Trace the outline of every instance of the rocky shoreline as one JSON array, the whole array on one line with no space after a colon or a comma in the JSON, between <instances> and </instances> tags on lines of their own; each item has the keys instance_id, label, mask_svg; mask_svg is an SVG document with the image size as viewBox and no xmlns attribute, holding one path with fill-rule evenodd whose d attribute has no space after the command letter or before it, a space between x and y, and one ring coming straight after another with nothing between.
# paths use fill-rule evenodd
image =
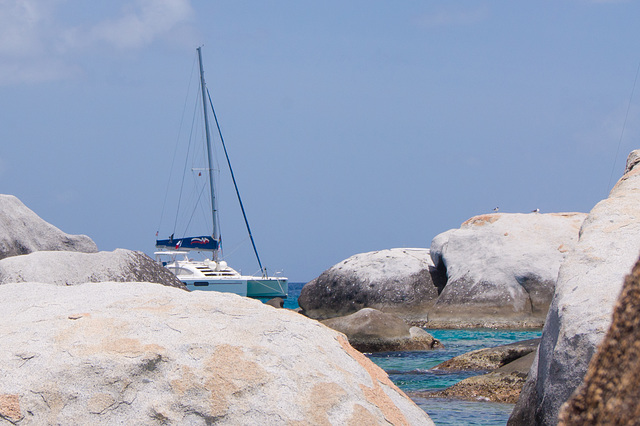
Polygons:
<instances>
[{"instance_id":1,"label":"rocky shoreline","mask_svg":"<svg viewBox=\"0 0 640 426\"><path fill-rule=\"evenodd\" d=\"M483 321L458 321L454 322L450 321L440 321L435 320L431 321L406 321L410 325L426 329L490 329L513 330L541 330L544 325L544 321L493 321L489 320Z\"/></svg>"},{"instance_id":2,"label":"rocky shoreline","mask_svg":"<svg viewBox=\"0 0 640 426\"><path fill-rule=\"evenodd\" d=\"M433 424L428 416L361 352L398 351L433 351L445 345L423 329L435 328L535 329L544 326L541 339L470 352L433 367L433 371L472 370L481 373L438 392L413 392L415 396L516 403L509 425L571 424L611 418L626 422L640 415L633 378L638 367L636 330L640 328L638 277L640 273L640 150L630 153L625 173L608 196L588 213L511 214L497 213L476 216L434 238L429 248L391 249L355 255L328 269L302 288L299 300L302 314L280 308L282 300L267 304L230 294L186 291L182 283L143 253L121 249L101 253L90 237L69 235L40 219L14 196L0 195L0 305L4 314L0 359L0 418L14 424L166 423L233 423L310 422L316 424Z\"/></svg>"},{"instance_id":3,"label":"rocky shoreline","mask_svg":"<svg viewBox=\"0 0 640 426\"><path fill-rule=\"evenodd\" d=\"M436 397L480 401L510 403L515 404L520 394L535 356L539 342L539 338L526 341L518 342L507 345L473 351L451 359L433 368L432 370L454 371L458 370L471 371L481 371L486 373L465 379L442 391L430 392L416 392L417 396L432 398Z\"/></svg>"},{"instance_id":4,"label":"rocky shoreline","mask_svg":"<svg viewBox=\"0 0 640 426\"><path fill-rule=\"evenodd\" d=\"M539 350L520 398L509 421L509 425L557 424L561 405L570 398L583 381L591 359L611 326L614 307L619 297L625 278L637 261L640 253L640 171L640 149L629 154L625 173L611 191L608 198L601 201L591 210L580 231L580 239L560 268L554 296L543 331Z\"/></svg>"},{"instance_id":5,"label":"rocky shoreline","mask_svg":"<svg viewBox=\"0 0 640 426\"><path fill-rule=\"evenodd\" d=\"M463 380L448 388L442 391L427 393L415 393L419 396L424 397L430 397L451 398L464 400L494 402L515 404L519 397L523 386L526 380L530 368L535 357L535 353L530 353L507 364L489 373L471 377Z\"/></svg>"},{"instance_id":6,"label":"rocky shoreline","mask_svg":"<svg viewBox=\"0 0 640 426\"><path fill-rule=\"evenodd\" d=\"M589 213L523 214L486 214L469 218L460 228L447 231L434 238L429 249L422 249L420 267L402 268L410 254L398 249L359 254L333 266L303 288L300 300L301 311L310 317L324 319L352 313L369 306L399 316L409 324L423 328L544 328L541 341L509 425L557 424L560 407L582 383L592 357L610 325L612 313L624 279L640 255L640 149L630 153L625 172L606 199L597 204ZM505 388L522 386L523 376L517 372L516 378L503 379ZM411 291L416 287L428 289L422 292L423 298L418 300ZM476 379L476 387L484 387L494 394L501 393ZM403 312L402 304L403 296L412 302L412 307ZM391 287L398 290L383 302ZM513 391L507 399L513 400Z\"/></svg>"},{"instance_id":7,"label":"rocky shoreline","mask_svg":"<svg viewBox=\"0 0 640 426\"><path fill-rule=\"evenodd\" d=\"M142 253L119 249L112 252L99 252L89 237L68 235L42 220L14 197L0 194L0 310L4 313L0 338L0 421L12 424L254 424L306 423L317 424L384 424L433 425L430 417L390 380L387 374L350 345L344 335L300 314L232 294L213 292L190 292L168 271Z\"/></svg>"},{"instance_id":8,"label":"rocky shoreline","mask_svg":"<svg viewBox=\"0 0 640 426\"><path fill-rule=\"evenodd\" d=\"M588 215L581 213L517 214L498 213L473 217L463 223L460 229L449 230L435 237L429 249L389 249L355 255L333 266L303 287L298 301L303 313L312 318L321 320L348 315L364 308L372 308L398 316L410 324L424 328L542 328L552 297L560 264L577 243L580 227Z\"/></svg>"},{"instance_id":9,"label":"rocky shoreline","mask_svg":"<svg viewBox=\"0 0 640 426\"><path fill-rule=\"evenodd\" d=\"M484 371L497 370L507 365L536 351L539 345L540 339L531 339L529 340L516 342L511 344L476 350L453 358L440 364L432 369L437 370L447 370L464 371L469 370Z\"/></svg>"}]
</instances>

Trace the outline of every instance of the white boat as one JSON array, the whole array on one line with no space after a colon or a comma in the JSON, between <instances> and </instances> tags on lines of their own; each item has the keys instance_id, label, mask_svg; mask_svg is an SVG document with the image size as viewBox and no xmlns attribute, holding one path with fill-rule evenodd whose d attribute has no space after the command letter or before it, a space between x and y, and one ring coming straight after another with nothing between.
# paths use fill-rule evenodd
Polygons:
<instances>
[{"instance_id":1,"label":"white boat","mask_svg":"<svg viewBox=\"0 0 640 426\"><path fill-rule=\"evenodd\" d=\"M208 167L204 170L208 175L208 184L210 195L211 222L212 230L211 234L191 237L174 238L173 233L168 239L156 240L156 247L163 250L155 253L156 259L172 272L191 290L205 290L235 293L244 296L258 298L288 297L288 279L283 277L270 277L262 266L239 193L233 172L211 100L205 83L201 49L197 48L200 76L200 89L202 99ZM227 265L226 261L221 258L222 247L217 214L217 198L215 192L212 150L209 126L208 105L210 106L218 131L236 193L257 261L261 272L261 276L243 275ZM208 255L202 260L194 260L188 256L194 252Z\"/></svg>"},{"instance_id":2,"label":"white boat","mask_svg":"<svg viewBox=\"0 0 640 426\"><path fill-rule=\"evenodd\" d=\"M243 275L227 265L225 261L215 261L208 259L201 261L189 260L187 251L160 251L155 253L156 259L171 271L186 285L189 290L205 290L234 293L243 296L259 298L287 297L288 283L286 278L264 276L260 277Z\"/></svg>"}]
</instances>

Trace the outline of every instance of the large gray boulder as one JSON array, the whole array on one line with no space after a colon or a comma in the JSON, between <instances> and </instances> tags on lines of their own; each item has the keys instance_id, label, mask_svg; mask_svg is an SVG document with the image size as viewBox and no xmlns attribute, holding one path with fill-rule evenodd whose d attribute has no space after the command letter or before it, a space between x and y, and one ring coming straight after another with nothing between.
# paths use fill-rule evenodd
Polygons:
<instances>
[{"instance_id":1,"label":"large gray boulder","mask_svg":"<svg viewBox=\"0 0 640 426\"><path fill-rule=\"evenodd\" d=\"M15 196L0 194L0 259L12 256L22 255L41 250L50 251L68 251L92 253L98 251L96 244L87 235L69 235L45 221L27 207Z\"/></svg>"},{"instance_id":2,"label":"large gray boulder","mask_svg":"<svg viewBox=\"0 0 640 426\"><path fill-rule=\"evenodd\" d=\"M619 294L625 276L633 266L640 252L640 168L637 161L617 183L610 193L608 198L598 203L591 211L580 230L580 238L574 250L569 253L559 272L555 293L543 331L537 359L534 363L519 400L509 421L511 425L556 424L560 407L582 381L590 360L610 325L614 304ZM637 158L640 151L635 151L629 158Z\"/></svg>"},{"instance_id":3,"label":"large gray boulder","mask_svg":"<svg viewBox=\"0 0 640 426\"><path fill-rule=\"evenodd\" d=\"M11 257L0 260L0 284L24 282L44 282L59 285L75 285L90 282L151 282L186 289L186 287L175 275L142 252L121 249L117 249L111 252L86 253L72 252L39 251L24 255Z\"/></svg>"},{"instance_id":4,"label":"large gray boulder","mask_svg":"<svg viewBox=\"0 0 640 426\"><path fill-rule=\"evenodd\" d=\"M15 424L119 424L154 425L215 424L226 425L251 424L269 425L292 424L433 424L429 417L392 383L383 371L350 346L343 335L303 316L231 294L212 292L185 292L174 288L144 283L97 283L69 286L34 283L0 285L0 309L3 313L0 341L0 418Z\"/></svg>"},{"instance_id":5,"label":"large gray boulder","mask_svg":"<svg viewBox=\"0 0 640 426\"><path fill-rule=\"evenodd\" d=\"M435 271L427 249L407 249L395 248L354 255L330 268L302 288L298 302L305 315L317 319L324 319L348 315L364 308L372 308L397 315L407 321L426 320L428 310L433 304L438 295L438 289L431 275Z\"/></svg>"},{"instance_id":6,"label":"large gray boulder","mask_svg":"<svg viewBox=\"0 0 640 426\"><path fill-rule=\"evenodd\" d=\"M640 259L636 264L631 274L627 276L619 298L615 306L611 326L589 365L584 381L568 401L562 406L559 417L559 425L606 424L624 425L638 424L640 417L640 388L637 383L640 372L640 300Z\"/></svg>"},{"instance_id":7,"label":"large gray boulder","mask_svg":"<svg viewBox=\"0 0 640 426\"><path fill-rule=\"evenodd\" d=\"M566 255L576 244L580 227L586 216L582 213L518 214L497 213L476 216L463 223L460 229L450 230L435 237L431 246L431 256L437 269L447 276L446 286L429 312L429 327L446 326L542 326L553 294L559 268Z\"/></svg>"},{"instance_id":8,"label":"large gray boulder","mask_svg":"<svg viewBox=\"0 0 640 426\"><path fill-rule=\"evenodd\" d=\"M414 351L421 351L444 347L439 341L421 328L409 326L399 317L370 308L365 308L355 313L342 317L333 318L322 321L323 324L346 335L351 345L362 352Z\"/></svg>"}]
</instances>

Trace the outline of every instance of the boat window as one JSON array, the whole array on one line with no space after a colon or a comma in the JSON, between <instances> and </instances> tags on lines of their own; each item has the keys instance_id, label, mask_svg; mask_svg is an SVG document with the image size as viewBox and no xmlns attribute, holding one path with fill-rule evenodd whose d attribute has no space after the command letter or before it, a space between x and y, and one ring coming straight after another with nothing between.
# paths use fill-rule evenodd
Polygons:
<instances>
[{"instance_id":1,"label":"boat window","mask_svg":"<svg viewBox=\"0 0 640 426\"><path fill-rule=\"evenodd\" d=\"M209 284L208 282L204 281L196 281L192 284L195 286L208 286Z\"/></svg>"}]
</instances>

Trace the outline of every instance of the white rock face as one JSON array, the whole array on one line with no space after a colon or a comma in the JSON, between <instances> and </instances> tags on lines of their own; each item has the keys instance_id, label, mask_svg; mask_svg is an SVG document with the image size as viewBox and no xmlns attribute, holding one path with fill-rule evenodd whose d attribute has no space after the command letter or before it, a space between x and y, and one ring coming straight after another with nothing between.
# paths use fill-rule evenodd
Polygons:
<instances>
[{"instance_id":1,"label":"white rock face","mask_svg":"<svg viewBox=\"0 0 640 426\"><path fill-rule=\"evenodd\" d=\"M495 325L506 324L541 325L546 315L552 296L560 265L566 255L577 242L579 229L587 214L582 213L518 214L497 213L473 217L462 224L461 228L447 231L435 237L431 246L431 258L438 269L446 272L446 285L429 313L429 323Z\"/></svg>"},{"instance_id":2,"label":"white rock face","mask_svg":"<svg viewBox=\"0 0 640 426\"><path fill-rule=\"evenodd\" d=\"M86 235L70 235L63 232L59 229L43 220L14 196L0 194L0 259L29 253L42 250L51 251L72 251L92 253L98 251L96 244Z\"/></svg>"},{"instance_id":3,"label":"white rock face","mask_svg":"<svg viewBox=\"0 0 640 426\"><path fill-rule=\"evenodd\" d=\"M305 314L313 318L322 319L348 315L364 308L372 308L388 313L392 313L406 320L426 320L427 311L433 304L438 294L438 290L430 274L435 270L427 249L407 248L395 248L354 255L324 271L321 275L304 286L298 301Z\"/></svg>"},{"instance_id":4,"label":"white rock face","mask_svg":"<svg viewBox=\"0 0 640 426\"><path fill-rule=\"evenodd\" d=\"M628 274L640 254L640 167L636 164L618 181L608 198L598 203L592 210L582 227L578 244L568 255L560 270L553 301L544 328L537 361L533 366L518 403L510 420L511 425L538 424L555 425L560 407L581 382L591 358L610 325L614 304L622 287L624 276ZM640 149L630 154L630 159L639 157Z\"/></svg>"},{"instance_id":5,"label":"white rock face","mask_svg":"<svg viewBox=\"0 0 640 426\"><path fill-rule=\"evenodd\" d=\"M427 415L390 382L386 374L347 343L343 335L293 312L273 308L256 301L234 295L214 292L186 292L174 288L145 283L96 283L65 287L36 283L0 285L0 309L3 313L0 341L0 417L18 424L109 424L170 425L209 424L233 425L330 424L433 424Z\"/></svg>"},{"instance_id":6,"label":"white rock face","mask_svg":"<svg viewBox=\"0 0 640 426\"><path fill-rule=\"evenodd\" d=\"M112 252L84 253L60 251L40 251L20 256L14 256L0 260L0 284L23 282L44 282L59 285L75 285L90 282L104 282L108 281L123 282L132 281L145 282L153 282L186 289L176 276L143 253L122 249L117 249Z\"/></svg>"}]
</instances>

